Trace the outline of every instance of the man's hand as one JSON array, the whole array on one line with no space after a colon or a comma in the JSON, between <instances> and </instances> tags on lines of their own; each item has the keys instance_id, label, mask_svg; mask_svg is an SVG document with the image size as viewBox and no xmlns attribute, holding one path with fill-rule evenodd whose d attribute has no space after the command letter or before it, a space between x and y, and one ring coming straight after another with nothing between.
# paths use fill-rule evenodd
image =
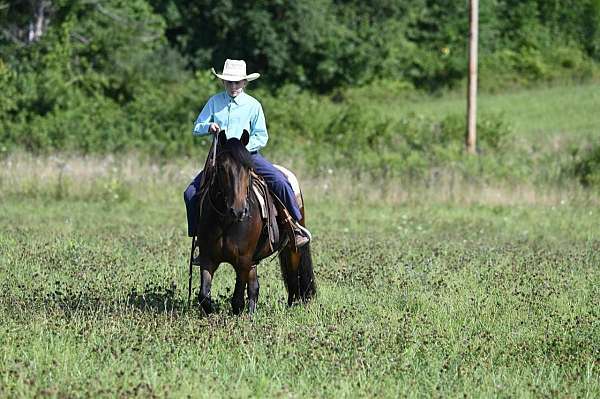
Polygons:
<instances>
[{"instance_id":1,"label":"man's hand","mask_svg":"<svg viewBox=\"0 0 600 399\"><path fill-rule=\"evenodd\" d=\"M217 134L220 130L220 126L216 123L211 123L209 126L209 133Z\"/></svg>"}]
</instances>

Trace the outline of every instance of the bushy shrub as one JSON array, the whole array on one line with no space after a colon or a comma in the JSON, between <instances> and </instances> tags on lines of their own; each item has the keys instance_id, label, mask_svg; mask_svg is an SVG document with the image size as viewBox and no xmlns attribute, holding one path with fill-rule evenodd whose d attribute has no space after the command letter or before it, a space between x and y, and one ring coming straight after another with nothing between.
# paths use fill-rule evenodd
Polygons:
<instances>
[{"instance_id":1,"label":"bushy shrub","mask_svg":"<svg viewBox=\"0 0 600 399\"><path fill-rule=\"evenodd\" d=\"M575 46L557 45L542 49L525 48L520 50L504 49L480 59L480 87L487 91L497 91L512 87L534 86L542 81L548 82L565 81L585 81L600 75L600 68L593 60L586 56L583 51Z\"/></svg>"},{"instance_id":2,"label":"bushy shrub","mask_svg":"<svg viewBox=\"0 0 600 399\"><path fill-rule=\"evenodd\" d=\"M595 146L586 150L578 150L574 152L575 161L573 164L573 172L582 185L590 187L588 186L600 187L600 144L596 144Z\"/></svg>"}]
</instances>

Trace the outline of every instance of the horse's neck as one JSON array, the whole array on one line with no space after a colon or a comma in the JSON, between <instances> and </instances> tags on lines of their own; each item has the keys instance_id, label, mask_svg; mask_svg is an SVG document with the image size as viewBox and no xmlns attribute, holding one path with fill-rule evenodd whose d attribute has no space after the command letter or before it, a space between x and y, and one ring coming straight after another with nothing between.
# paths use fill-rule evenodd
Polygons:
<instances>
[{"instance_id":1,"label":"horse's neck","mask_svg":"<svg viewBox=\"0 0 600 399\"><path fill-rule=\"evenodd\" d=\"M217 186L215 183L215 175L212 168L205 169L205 171L199 192L200 204L199 202L200 214L200 219L204 219L212 216L213 214L218 217L220 210L216 209L222 201L221 200L218 195L219 191Z\"/></svg>"}]
</instances>

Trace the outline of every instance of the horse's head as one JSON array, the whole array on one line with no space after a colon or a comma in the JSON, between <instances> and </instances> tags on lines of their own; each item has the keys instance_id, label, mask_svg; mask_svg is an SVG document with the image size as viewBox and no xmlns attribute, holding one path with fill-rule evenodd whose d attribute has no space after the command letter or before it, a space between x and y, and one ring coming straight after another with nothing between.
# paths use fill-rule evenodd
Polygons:
<instances>
[{"instance_id":1,"label":"horse's head","mask_svg":"<svg viewBox=\"0 0 600 399\"><path fill-rule=\"evenodd\" d=\"M253 165L251 153L245 148L249 141L249 134L245 129L240 139L234 138L227 139L225 131L219 132L216 160L216 175L217 183L225 201L225 214L235 220L240 221L244 219L249 213L248 200L251 181L250 172Z\"/></svg>"}]
</instances>

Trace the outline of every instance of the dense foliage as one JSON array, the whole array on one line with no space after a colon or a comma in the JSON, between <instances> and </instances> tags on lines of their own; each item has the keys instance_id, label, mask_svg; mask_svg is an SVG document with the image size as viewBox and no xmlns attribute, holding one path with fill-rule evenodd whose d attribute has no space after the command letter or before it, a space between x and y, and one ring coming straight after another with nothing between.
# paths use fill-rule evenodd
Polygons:
<instances>
[{"instance_id":1,"label":"dense foliage","mask_svg":"<svg viewBox=\"0 0 600 399\"><path fill-rule=\"evenodd\" d=\"M191 125L201 105L220 87L207 70L212 66L219 69L225 58L246 58L250 70L262 72L256 93L265 104L270 126L278 131L276 140L282 148L292 148L316 163L324 161L398 173L410 169L412 164L439 163L460 152L462 121L460 116L423 121L419 115L408 115L400 122L390 120L385 113L359 113L367 96L390 96L391 102L397 92L438 91L462 85L466 76L467 1L427 0L361 2L353 0L272 0L263 2L227 1L138 0L124 1L33 0L11 2L0 5L0 90L0 153L19 147L31 151L121 152L133 149L159 155L192 154ZM600 58L600 0L567 1L563 0L498 0L480 2L480 81L483 88L491 90L550 80L586 79L596 75ZM506 135L505 123L494 115L484 115L480 123L494 132L482 136L481 149L489 152L498 148L498 138ZM359 97L349 95L358 87L366 88ZM321 152L309 144L317 142L326 150ZM349 126L358 126L360 131L350 131ZM365 121L378 120L376 126Z\"/></svg>"},{"instance_id":2,"label":"dense foliage","mask_svg":"<svg viewBox=\"0 0 600 399\"><path fill-rule=\"evenodd\" d=\"M575 154L577 160L574 164L574 173L585 187L595 185L600 187L600 144L596 143L595 146L590 149L582 151L577 151Z\"/></svg>"},{"instance_id":3,"label":"dense foliage","mask_svg":"<svg viewBox=\"0 0 600 399\"><path fill-rule=\"evenodd\" d=\"M0 20L4 27L0 45L10 65L25 55L39 54L43 49L57 51L56 45L73 47L73 52L58 54L62 63L69 63L74 69L106 76L112 97L129 98L137 84L144 78L159 79L192 70L205 70L212 66L220 66L225 58L245 58L253 70L263 71L266 82L275 87L288 82L323 92L344 85L369 82L384 76L389 79L407 81L419 87L438 88L455 84L463 78L468 24L467 1L427 0L361 2L350 0L275 0L251 3L239 0L217 1L148 0L120 1L33 0L9 3L0 8ZM549 77L551 68L579 69L589 59L600 61L600 2L596 0L567 1L563 0L496 0L481 2L480 13L481 56L485 68L495 72L504 68L536 78ZM35 25L41 26L36 35ZM127 86L123 80L132 80Z\"/></svg>"}]
</instances>

